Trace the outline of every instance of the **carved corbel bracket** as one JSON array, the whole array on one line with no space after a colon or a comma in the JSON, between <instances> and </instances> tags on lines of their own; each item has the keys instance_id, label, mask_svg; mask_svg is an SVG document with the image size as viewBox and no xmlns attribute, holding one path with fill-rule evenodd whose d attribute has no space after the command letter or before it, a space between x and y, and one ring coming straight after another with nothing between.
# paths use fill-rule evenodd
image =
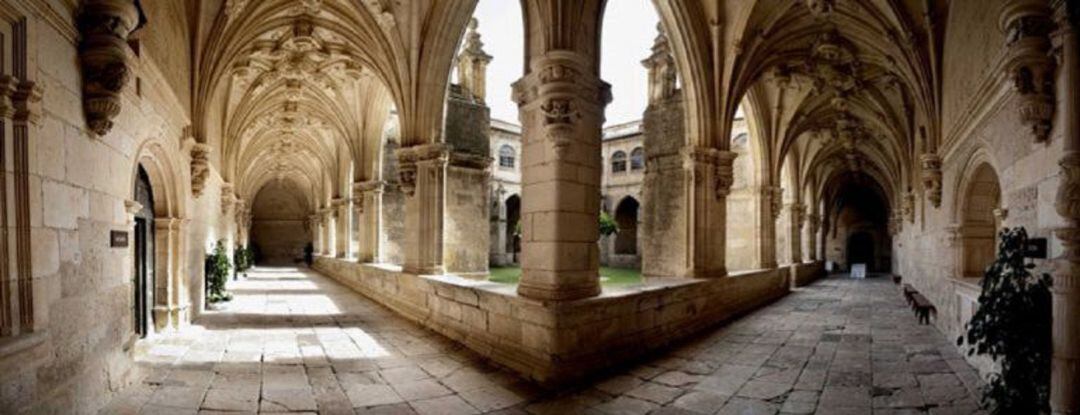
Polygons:
<instances>
[{"instance_id":1,"label":"carved corbel bracket","mask_svg":"<svg viewBox=\"0 0 1080 415\"><path fill-rule=\"evenodd\" d=\"M118 115L121 109L121 92L129 80L131 70L128 55L128 36L144 24L146 20L138 0L85 0L82 4L77 17L77 25L80 33L79 54L79 61L83 79L83 106L89 129L99 136L107 134L113 126L112 120Z\"/></svg>"},{"instance_id":2,"label":"carved corbel bracket","mask_svg":"<svg viewBox=\"0 0 1080 415\"><path fill-rule=\"evenodd\" d=\"M940 156L932 153L921 154L920 158L922 165L922 179L925 195L932 205L936 208L940 207L942 198L942 162Z\"/></svg>"},{"instance_id":3,"label":"carved corbel bracket","mask_svg":"<svg viewBox=\"0 0 1080 415\"><path fill-rule=\"evenodd\" d=\"M0 118L14 118L16 111L16 107L14 99L18 89L18 79L9 75L0 75Z\"/></svg>"},{"instance_id":4,"label":"carved corbel bracket","mask_svg":"<svg viewBox=\"0 0 1080 415\"><path fill-rule=\"evenodd\" d=\"M793 228L801 229L804 223L805 217L805 206L801 204L793 204L789 205L791 221Z\"/></svg>"},{"instance_id":5,"label":"carved corbel bracket","mask_svg":"<svg viewBox=\"0 0 1080 415\"><path fill-rule=\"evenodd\" d=\"M1054 75L1056 63L1051 55L1051 33L1055 30L1051 12L1045 0L1011 0L1003 6L999 18L1000 27L1006 37L1006 48L1005 67L1012 82L1012 86L1019 96L1019 113L1022 123L1029 127L1037 142L1044 142L1049 138L1055 106L1055 80Z\"/></svg>"},{"instance_id":6,"label":"carved corbel bracket","mask_svg":"<svg viewBox=\"0 0 1080 415\"><path fill-rule=\"evenodd\" d=\"M209 161L210 146L204 143L194 143L191 148L190 152L191 162L191 181L192 193L197 198L202 195L207 181L209 177L210 162Z\"/></svg>"}]
</instances>

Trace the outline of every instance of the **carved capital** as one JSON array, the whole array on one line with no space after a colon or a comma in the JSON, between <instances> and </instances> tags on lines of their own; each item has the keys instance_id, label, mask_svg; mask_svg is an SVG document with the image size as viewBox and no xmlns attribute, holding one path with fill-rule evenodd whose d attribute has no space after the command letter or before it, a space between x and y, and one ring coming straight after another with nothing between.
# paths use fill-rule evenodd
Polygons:
<instances>
[{"instance_id":1,"label":"carved capital","mask_svg":"<svg viewBox=\"0 0 1080 415\"><path fill-rule=\"evenodd\" d=\"M714 182L715 190L717 198L729 196L731 187L734 182L734 178L733 163L738 154L730 151L718 151L716 154L716 170Z\"/></svg>"},{"instance_id":2,"label":"carved capital","mask_svg":"<svg viewBox=\"0 0 1080 415\"><path fill-rule=\"evenodd\" d=\"M41 103L43 95L43 87L32 81L23 81L18 84L14 93L11 97L15 109L13 117L16 122L25 122L33 124L37 124L41 117L42 113Z\"/></svg>"},{"instance_id":3,"label":"carved capital","mask_svg":"<svg viewBox=\"0 0 1080 415\"><path fill-rule=\"evenodd\" d=\"M920 159L922 163L922 178L925 196L935 208L940 207L942 196L942 162L939 155L931 153L921 154Z\"/></svg>"},{"instance_id":4,"label":"carved capital","mask_svg":"<svg viewBox=\"0 0 1080 415\"><path fill-rule=\"evenodd\" d=\"M445 168L449 160L449 148L443 143L434 143L403 148L396 150L396 154L399 162L398 169L400 186L406 196L411 197L415 195L417 180L418 169L422 167L427 168Z\"/></svg>"},{"instance_id":5,"label":"carved capital","mask_svg":"<svg viewBox=\"0 0 1080 415\"><path fill-rule=\"evenodd\" d=\"M83 106L89 127L94 133L100 136L108 133L112 127L112 120L119 114L121 107L120 93L129 80L131 68L128 58L127 37L146 21L138 1L134 0L85 0L82 4L77 17L77 25L80 33L79 54L79 61L83 79Z\"/></svg>"}]
</instances>

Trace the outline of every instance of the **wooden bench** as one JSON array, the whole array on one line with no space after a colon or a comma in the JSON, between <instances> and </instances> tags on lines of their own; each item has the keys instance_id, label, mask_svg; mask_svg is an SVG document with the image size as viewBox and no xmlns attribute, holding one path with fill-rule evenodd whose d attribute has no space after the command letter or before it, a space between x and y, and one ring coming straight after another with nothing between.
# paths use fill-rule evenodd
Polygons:
<instances>
[{"instance_id":1,"label":"wooden bench","mask_svg":"<svg viewBox=\"0 0 1080 415\"><path fill-rule=\"evenodd\" d=\"M913 304L913 294L915 294L918 292L909 284L905 284L901 287L903 287L903 294L906 300L909 305Z\"/></svg>"},{"instance_id":2,"label":"wooden bench","mask_svg":"<svg viewBox=\"0 0 1080 415\"><path fill-rule=\"evenodd\" d=\"M936 317L936 310L935 306L921 294L916 292L912 294L913 308L918 319L921 324L929 324L931 313Z\"/></svg>"}]
</instances>

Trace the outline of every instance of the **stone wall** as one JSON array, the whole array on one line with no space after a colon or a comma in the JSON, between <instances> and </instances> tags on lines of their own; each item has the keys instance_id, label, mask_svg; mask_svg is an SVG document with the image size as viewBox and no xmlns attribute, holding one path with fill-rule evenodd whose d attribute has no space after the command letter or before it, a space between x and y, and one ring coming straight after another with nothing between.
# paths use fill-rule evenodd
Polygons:
<instances>
[{"instance_id":1,"label":"stone wall","mask_svg":"<svg viewBox=\"0 0 1080 415\"><path fill-rule=\"evenodd\" d=\"M156 226L169 227L158 232L176 242L170 247L158 245L159 254L177 257L160 277L174 280L178 302L164 306L153 316L161 330L171 330L187 321L201 309L202 257L205 247L219 238L232 238L233 226L230 216L220 214L221 177L212 167L202 198L192 197L188 161L184 145L185 127L191 124L182 92L191 76L186 65L164 68L154 55L132 53L131 77L120 98L121 110L109 132L100 136L90 133L82 106L83 79L78 67L74 2L24 1L0 2L3 16L23 16L29 43L21 47L27 54L25 80L33 81L42 93L40 108L28 128L28 200L8 200L12 205L29 207L29 280L32 284L33 325L0 340L0 413L95 414L118 390L137 379L141 371L131 362L132 346L136 340L132 312L133 244L126 247L109 247L111 231L132 231L133 225L125 202L132 199L138 163L146 165L155 197ZM161 23L163 30L144 40L186 62L187 40L182 30L165 30L167 24ZM4 32L5 71L10 69L11 38ZM11 122L4 118L7 152L12 158ZM160 7L149 7L148 13L159 13ZM12 242L19 237L11 227Z\"/></svg>"},{"instance_id":2,"label":"stone wall","mask_svg":"<svg viewBox=\"0 0 1080 415\"><path fill-rule=\"evenodd\" d=\"M358 263L320 256L314 265L316 269L408 318L450 338L533 380L544 383L556 383L575 379L602 368L625 362L668 345L781 297L788 292L789 276L786 270L771 270L709 280L672 280L632 289L607 291L595 298L555 304L526 299L516 295L514 286L447 276L419 276L401 273L398 267Z\"/></svg>"}]
</instances>

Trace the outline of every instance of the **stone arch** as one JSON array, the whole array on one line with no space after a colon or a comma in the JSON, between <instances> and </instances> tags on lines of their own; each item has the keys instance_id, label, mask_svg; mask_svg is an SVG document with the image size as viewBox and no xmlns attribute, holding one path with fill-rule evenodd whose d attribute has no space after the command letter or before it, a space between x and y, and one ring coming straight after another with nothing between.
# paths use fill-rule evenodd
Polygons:
<instances>
[{"instance_id":1,"label":"stone arch","mask_svg":"<svg viewBox=\"0 0 1080 415\"><path fill-rule=\"evenodd\" d=\"M957 190L957 207L958 231L960 242L958 259L959 277L972 278L981 277L987 266L994 260L996 247L996 233L1002 222L1001 197L1001 185L996 171L989 162L979 161L966 171Z\"/></svg>"},{"instance_id":2,"label":"stone arch","mask_svg":"<svg viewBox=\"0 0 1080 415\"><path fill-rule=\"evenodd\" d=\"M168 144L160 139L152 139L142 143L131 169L130 187L132 201L136 199L135 193L140 169L144 171L154 196L152 223L147 224L152 227L153 299L152 308L154 331L159 332L168 329L177 329L190 321L190 305L192 301L188 296L188 287L185 278L187 274L187 223L185 202L188 182L180 167L184 164L175 160L173 155L181 152L167 150ZM128 202L129 214L135 215L140 206L134 202ZM201 288L192 286L196 297L195 302L201 299Z\"/></svg>"},{"instance_id":3,"label":"stone arch","mask_svg":"<svg viewBox=\"0 0 1080 415\"><path fill-rule=\"evenodd\" d=\"M614 212L614 218L618 225L618 231L615 236L614 249L614 254L619 255L639 255L637 244L640 204L633 196L625 196L616 206Z\"/></svg>"}]
</instances>

